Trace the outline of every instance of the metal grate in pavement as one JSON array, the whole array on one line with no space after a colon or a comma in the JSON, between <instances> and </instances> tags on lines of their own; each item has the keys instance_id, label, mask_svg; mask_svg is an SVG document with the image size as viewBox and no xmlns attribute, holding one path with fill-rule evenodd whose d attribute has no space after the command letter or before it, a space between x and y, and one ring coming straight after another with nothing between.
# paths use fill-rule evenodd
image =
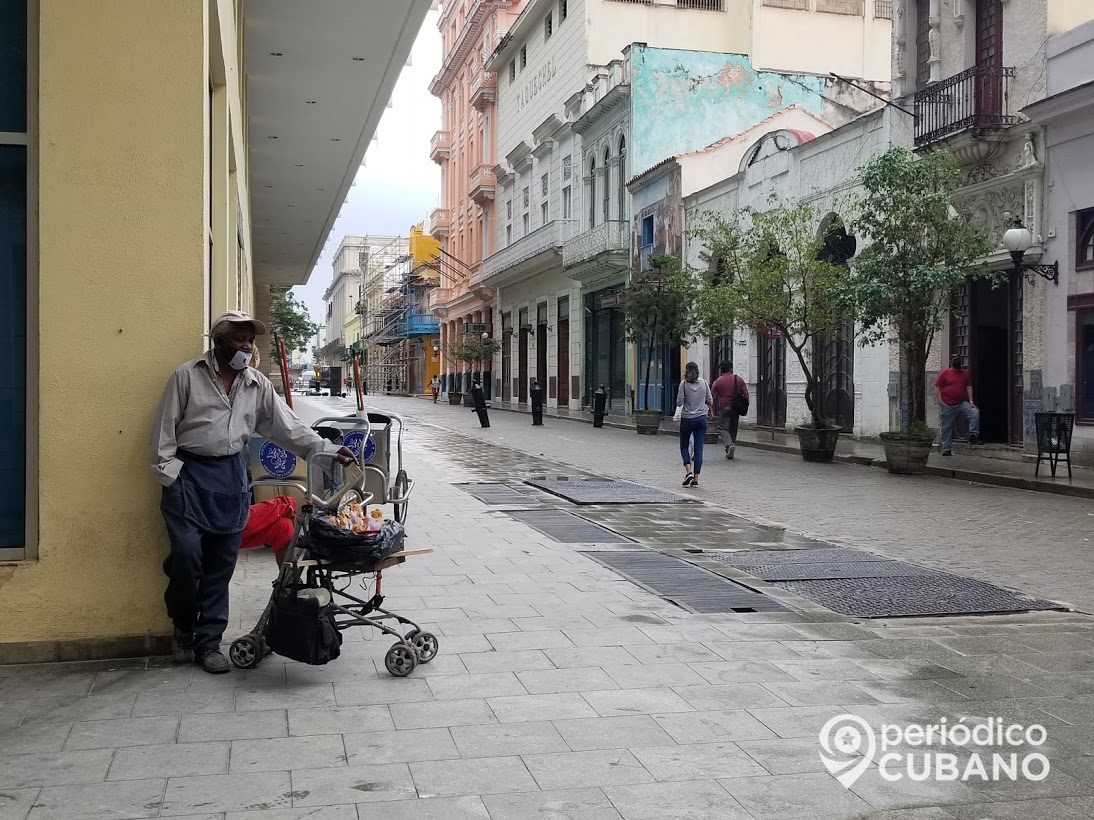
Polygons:
<instances>
[{"instance_id":1,"label":"metal grate in pavement","mask_svg":"<svg viewBox=\"0 0 1094 820\"><path fill-rule=\"evenodd\" d=\"M534 478L527 479L525 483L580 505L605 504L656 504L689 502L693 500L680 495L628 482L602 479L578 479L574 480L560 479Z\"/></svg>"},{"instance_id":2,"label":"metal grate in pavement","mask_svg":"<svg viewBox=\"0 0 1094 820\"><path fill-rule=\"evenodd\" d=\"M748 565L736 568L757 578L768 581L794 580L870 578L897 576L924 575L934 575L941 574L936 571L897 561L847 561L843 562L821 563L787 562L781 563ZM721 556L704 554L704 557L721 562ZM826 552L826 550L819 550L815 552Z\"/></svg>"},{"instance_id":3,"label":"metal grate in pavement","mask_svg":"<svg viewBox=\"0 0 1094 820\"><path fill-rule=\"evenodd\" d=\"M500 483L468 483L455 485L470 495L488 505L495 506L519 506L540 505L540 500L522 492L512 486Z\"/></svg>"},{"instance_id":4,"label":"metal grate in pavement","mask_svg":"<svg viewBox=\"0 0 1094 820\"><path fill-rule=\"evenodd\" d=\"M836 547L829 548L777 550L745 550L733 552L709 553L704 556L747 571L750 566L802 563L810 564L852 562L892 562L893 559L856 549Z\"/></svg>"},{"instance_id":5,"label":"metal grate in pavement","mask_svg":"<svg viewBox=\"0 0 1094 820\"><path fill-rule=\"evenodd\" d=\"M986 614L1044 610L1061 610L1067 607L1050 601L1017 593L979 581L941 573L930 575L836 579L776 581L774 586L801 596L843 615L872 618L933 615Z\"/></svg>"},{"instance_id":6,"label":"metal grate in pavement","mask_svg":"<svg viewBox=\"0 0 1094 820\"><path fill-rule=\"evenodd\" d=\"M662 554L645 550L605 552L582 552L587 556L615 570L621 575L691 611L698 613L761 612L785 611L784 607L769 597L688 563Z\"/></svg>"},{"instance_id":7,"label":"metal grate in pavement","mask_svg":"<svg viewBox=\"0 0 1094 820\"><path fill-rule=\"evenodd\" d=\"M553 509L510 511L505 514L562 543L587 544L634 543L629 539L599 525L563 510Z\"/></svg>"}]
</instances>

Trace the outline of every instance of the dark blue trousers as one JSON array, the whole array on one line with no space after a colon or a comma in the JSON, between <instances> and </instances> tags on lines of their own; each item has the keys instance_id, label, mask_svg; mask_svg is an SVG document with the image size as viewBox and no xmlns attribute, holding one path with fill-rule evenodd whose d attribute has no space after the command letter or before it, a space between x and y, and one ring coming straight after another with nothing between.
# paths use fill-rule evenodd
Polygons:
<instances>
[{"instance_id":1,"label":"dark blue trousers","mask_svg":"<svg viewBox=\"0 0 1094 820\"><path fill-rule=\"evenodd\" d=\"M162 565L169 581L164 598L168 614L177 629L194 634L195 650L199 653L218 648L228 623L229 607L229 586L234 570L249 509L245 461L243 455L221 459L206 459L181 455L186 463L178 480L170 487L164 489L161 507L172 549Z\"/></svg>"}]
</instances>

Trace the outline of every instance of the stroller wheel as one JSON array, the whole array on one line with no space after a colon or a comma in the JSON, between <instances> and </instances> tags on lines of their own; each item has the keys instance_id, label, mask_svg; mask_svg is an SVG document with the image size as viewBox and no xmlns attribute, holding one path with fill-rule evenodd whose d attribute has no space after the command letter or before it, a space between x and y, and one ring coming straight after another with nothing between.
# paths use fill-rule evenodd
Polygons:
<instances>
[{"instance_id":1,"label":"stroller wheel","mask_svg":"<svg viewBox=\"0 0 1094 820\"><path fill-rule=\"evenodd\" d=\"M390 674L397 677L404 677L410 674L416 667L418 663L417 653L413 647L405 643L400 642L392 645L385 656L385 665Z\"/></svg>"},{"instance_id":2,"label":"stroller wheel","mask_svg":"<svg viewBox=\"0 0 1094 820\"><path fill-rule=\"evenodd\" d=\"M409 485L409 480L405 470L400 470L395 479L393 487L393 494L397 497L404 497ZM394 516L396 521L401 524L405 523L407 516L408 500L400 504L394 504Z\"/></svg>"},{"instance_id":3,"label":"stroller wheel","mask_svg":"<svg viewBox=\"0 0 1094 820\"><path fill-rule=\"evenodd\" d=\"M416 631L407 636L407 640L413 643L418 655L418 662L422 664L427 664L437 656L439 649L439 641L433 633Z\"/></svg>"},{"instance_id":4,"label":"stroller wheel","mask_svg":"<svg viewBox=\"0 0 1094 820\"><path fill-rule=\"evenodd\" d=\"M256 667L267 653L266 646L252 635L246 635L235 640L230 646L229 657L233 665L241 669L247 669Z\"/></svg>"}]
</instances>

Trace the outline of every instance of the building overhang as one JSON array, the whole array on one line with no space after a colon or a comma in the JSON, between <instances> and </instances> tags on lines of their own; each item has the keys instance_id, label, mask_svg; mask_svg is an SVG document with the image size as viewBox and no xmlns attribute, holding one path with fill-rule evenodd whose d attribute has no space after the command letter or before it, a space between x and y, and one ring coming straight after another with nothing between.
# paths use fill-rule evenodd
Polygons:
<instances>
[{"instance_id":1,"label":"building overhang","mask_svg":"<svg viewBox=\"0 0 1094 820\"><path fill-rule=\"evenodd\" d=\"M629 101L630 93L630 84L619 84L614 87L575 121L572 126L573 131L584 136L595 124L612 115L612 113Z\"/></svg>"},{"instance_id":2,"label":"building overhang","mask_svg":"<svg viewBox=\"0 0 1094 820\"><path fill-rule=\"evenodd\" d=\"M248 122L246 132L250 182L253 269L256 286L297 285L308 281L378 126L432 0L324 0L320 7L295 0L245 0L243 11Z\"/></svg>"}]
</instances>

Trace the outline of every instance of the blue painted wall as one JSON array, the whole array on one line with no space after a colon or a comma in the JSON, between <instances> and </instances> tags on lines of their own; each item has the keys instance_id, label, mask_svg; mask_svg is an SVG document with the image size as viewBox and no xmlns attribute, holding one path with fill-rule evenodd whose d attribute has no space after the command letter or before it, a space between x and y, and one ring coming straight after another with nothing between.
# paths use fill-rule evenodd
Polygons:
<instances>
[{"instance_id":1,"label":"blue painted wall","mask_svg":"<svg viewBox=\"0 0 1094 820\"><path fill-rule=\"evenodd\" d=\"M630 175L637 175L664 159L679 153L703 148L721 139L744 131L781 110L797 104L814 115L820 116L826 80L822 77L755 71L745 55L654 48L635 43L630 50L632 137Z\"/></svg>"}]
</instances>

